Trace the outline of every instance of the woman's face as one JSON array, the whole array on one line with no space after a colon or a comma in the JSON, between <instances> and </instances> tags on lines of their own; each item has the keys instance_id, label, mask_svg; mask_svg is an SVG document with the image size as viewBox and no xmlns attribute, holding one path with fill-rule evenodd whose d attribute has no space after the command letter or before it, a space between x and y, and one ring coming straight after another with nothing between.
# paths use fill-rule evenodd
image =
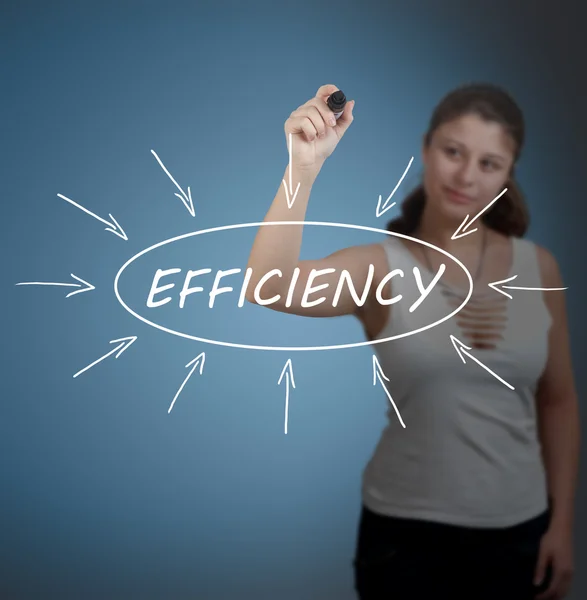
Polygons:
<instances>
[{"instance_id":1,"label":"woman's face","mask_svg":"<svg viewBox=\"0 0 587 600\"><path fill-rule=\"evenodd\" d=\"M505 188L513 164L515 144L499 123L482 120L478 115L469 114L444 124L435 130L428 147L424 147L422 156L424 165L424 186L432 209L460 221L468 214L472 217L489 204Z\"/></svg>"}]
</instances>

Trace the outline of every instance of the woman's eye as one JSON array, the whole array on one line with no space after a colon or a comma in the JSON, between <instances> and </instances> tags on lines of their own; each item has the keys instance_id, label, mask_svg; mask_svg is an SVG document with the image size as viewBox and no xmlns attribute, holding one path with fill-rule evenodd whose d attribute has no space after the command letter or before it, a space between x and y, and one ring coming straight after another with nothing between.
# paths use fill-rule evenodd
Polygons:
<instances>
[{"instance_id":1,"label":"woman's eye","mask_svg":"<svg viewBox=\"0 0 587 600\"><path fill-rule=\"evenodd\" d=\"M446 148L446 153L452 156L453 156L458 153L458 150L456 148L452 148L448 147L450 148Z\"/></svg>"}]
</instances>

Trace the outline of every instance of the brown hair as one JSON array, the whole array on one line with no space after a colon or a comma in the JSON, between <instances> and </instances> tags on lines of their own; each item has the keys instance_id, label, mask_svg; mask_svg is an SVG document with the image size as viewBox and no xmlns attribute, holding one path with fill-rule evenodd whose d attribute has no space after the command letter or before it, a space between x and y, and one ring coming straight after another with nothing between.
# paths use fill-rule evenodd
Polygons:
<instances>
[{"instance_id":1,"label":"brown hair","mask_svg":"<svg viewBox=\"0 0 587 600\"><path fill-rule=\"evenodd\" d=\"M510 95L500 87L490 84L475 84L462 85L447 94L439 103L433 112L424 140L427 146L430 142L432 135L439 126L467 114L475 114L487 121L500 123L516 144L514 159L515 166L524 145L525 127L522 111ZM530 219L524 195L514 178L514 166L506 185L507 191L480 219L486 225L508 236L523 237L529 227ZM388 231L409 235L415 231L418 226L426 201L426 193L424 187L421 183L401 203L401 215L391 220L386 227Z\"/></svg>"}]
</instances>

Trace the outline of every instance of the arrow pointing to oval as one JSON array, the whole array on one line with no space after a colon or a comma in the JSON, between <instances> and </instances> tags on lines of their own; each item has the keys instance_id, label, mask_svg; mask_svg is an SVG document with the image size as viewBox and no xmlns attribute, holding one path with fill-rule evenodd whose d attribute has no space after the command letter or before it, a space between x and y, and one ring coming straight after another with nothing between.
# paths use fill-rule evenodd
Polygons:
<instances>
[{"instance_id":1,"label":"arrow pointing to oval","mask_svg":"<svg viewBox=\"0 0 587 600\"><path fill-rule=\"evenodd\" d=\"M459 226L456 231L452 234L451 239L457 239L465 236L477 231L477 228L465 232L465 230L497 201L507 190L506 188L497 196L485 207L473 218L467 223L469 216L470 215L466 215L463 221ZM458 233L462 230L465 233Z\"/></svg>"},{"instance_id":2,"label":"arrow pointing to oval","mask_svg":"<svg viewBox=\"0 0 587 600\"><path fill-rule=\"evenodd\" d=\"M193 218L195 216L195 212L191 195L191 191L189 185L187 189L188 193L186 194L166 168L154 150L150 150L162 168L171 180L181 192L181 195L176 193L175 194L183 203Z\"/></svg>"},{"instance_id":3,"label":"arrow pointing to oval","mask_svg":"<svg viewBox=\"0 0 587 600\"><path fill-rule=\"evenodd\" d=\"M292 156L293 140L292 135L293 134L289 133L289 143L288 147L289 161L289 191L286 183L284 178L282 181L285 190L287 205L291 209L296 199L300 185L299 181L294 194L293 192L292 181ZM290 201L290 197L293 193L293 196Z\"/></svg>"},{"instance_id":4,"label":"arrow pointing to oval","mask_svg":"<svg viewBox=\"0 0 587 600\"><path fill-rule=\"evenodd\" d=\"M278 381L279 386L285 374L286 382L286 389L285 412L285 420L284 431L287 435L288 418L289 404L289 394L290 378L291 380L291 384L295 389L295 381L293 375L293 369L291 359L288 359L282 370L281 374Z\"/></svg>"},{"instance_id":5,"label":"arrow pointing to oval","mask_svg":"<svg viewBox=\"0 0 587 600\"><path fill-rule=\"evenodd\" d=\"M202 372L205 360L205 352L202 352L185 366L187 368L193 365L192 369L190 371L184 380L177 392L168 410L168 415L172 409L177 398L183 389L185 385L192 375L197 367L200 366L200 375Z\"/></svg>"},{"instance_id":6,"label":"arrow pointing to oval","mask_svg":"<svg viewBox=\"0 0 587 600\"><path fill-rule=\"evenodd\" d=\"M110 213L109 216L112 219L113 223L106 220L93 213L87 209L61 194L56 195L61 198L82 210L91 216L109 226L105 230L113 233L128 242L128 239L123 229L114 218Z\"/></svg>"},{"instance_id":7,"label":"arrow pointing to oval","mask_svg":"<svg viewBox=\"0 0 587 600\"><path fill-rule=\"evenodd\" d=\"M53 286L76 287L82 288L78 290L71 292L65 296L68 298L73 295L93 290L96 288L89 283L71 273L70 275L75 279L86 285L84 288L79 284L73 283L41 282L19 282L14 285L32 285Z\"/></svg>"},{"instance_id":8,"label":"arrow pointing to oval","mask_svg":"<svg viewBox=\"0 0 587 600\"><path fill-rule=\"evenodd\" d=\"M514 390L515 388L492 371L478 359L468 352L466 351L471 349L471 347L468 347L454 336L450 334L450 338L457 353L463 362L465 364L467 364L462 354L464 354L473 360L510 389Z\"/></svg>"},{"instance_id":9,"label":"arrow pointing to oval","mask_svg":"<svg viewBox=\"0 0 587 600\"><path fill-rule=\"evenodd\" d=\"M539 291L560 291L568 289L567 287L557 288L548 288L532 287L510 286L505 286L504 284L503 288L510 289L522 290ZM503 280L490 283L488 283L488 286L511 299L514 297L496 286L515 279L517 275L513 276Z\"/></svg>"},{"instance_id":10,"label":"arrow pointing to oval","mask_svg":"<svg viewBox=\"0 0 587 600\"><path fill-rule=\"evenodd\" d=\"M135 342L138 336L128 336L130 337L121 338L116 340L112 340L108 343L112 343L123 342L115 348L92 363L84 368L73 375L74 378L94 366L114 353L118 351L115 358L117 358L128 348Z\"/></svg>"},{"instance_id":11,"label":"arrow pointing to oval","mask_svg":"<svg viewBox=\"0 0 587 600\"><path fill-rule=\"evenodd\" d=\"M373 358L373 385L376 385L377 380L380 382L394 409L399 419L401 424L404 428L406 427L398 410L386 386L381 379L382 377L389 382L388 377L384 373L379 363L376 355L374 353Z\"/></svg>"},{"instance_id":12,"label":"arrow pointing to oval","mask_svg":"<svg viewBox=\"0 0 587 600\"><path fill-rule=\"evenodd\" d=\"M389 205L387 204L393 196L405 177L412 164L414 157L412 157L409 162L409 163L400 179L391 193L385 201L381 206L382 198L380 194L378 201L376 209L376 217L379 217L386 212L396 204L395 202Z\"/></svg>"}]
</instances>

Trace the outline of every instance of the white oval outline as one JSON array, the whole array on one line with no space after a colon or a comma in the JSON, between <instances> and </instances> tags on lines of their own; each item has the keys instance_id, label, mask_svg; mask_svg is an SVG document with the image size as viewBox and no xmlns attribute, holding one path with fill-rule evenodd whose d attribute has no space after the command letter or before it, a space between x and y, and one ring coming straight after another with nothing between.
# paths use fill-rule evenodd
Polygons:
<instances>
[{"instance_id":1,"label":"white oval outline","mask_svg":"<svg viewBox=\"0 0 587 600\"><path fill-rule=\"evenodd\" d=\"M398 233L366 226L328 222L310 221L276 221L272 222L258 222L228 225L190 232L155 244L143 250L129 259L120 269L117 273L114 282L114 292L120 304L131 314L141 321L165 332L181 337L215 345L253 350L298 351L329 350L367 346L387 342L421 332L438 325L459 312L467 303L473 292L473 281L469 272L462 262L444 250L422 240ZM470 284L468 294L462 304L454 311L442 319L420 329L378 340L328 346L305 347L299 346L260 346L218 341L202 338L166 328L150 321L135 312L123 302L118 290L118 282L122 273L132 262L141 256L159 247L188 237L226 230L269 225L309 225L346 228L362 230L408 239L427 246L442 253L455 262L463 269L467 276Z\"/></svg>"}]
</instances>

